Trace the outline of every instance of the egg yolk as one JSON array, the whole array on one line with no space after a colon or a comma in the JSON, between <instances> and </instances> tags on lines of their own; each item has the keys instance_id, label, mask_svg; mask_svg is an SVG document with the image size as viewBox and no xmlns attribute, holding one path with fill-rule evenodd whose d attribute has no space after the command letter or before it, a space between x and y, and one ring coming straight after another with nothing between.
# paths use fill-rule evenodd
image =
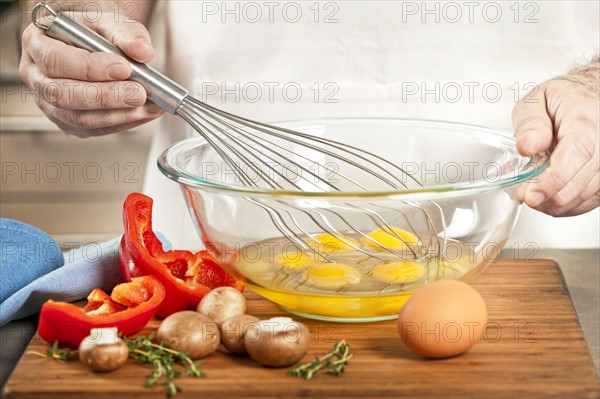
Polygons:
<instances>
[{"instance_id":1,"label":"egg yolk","mask_svg":"<svg viewBox=\"0 0 600 399\"><path fill-rule=\"evenodd\" d=\"M417 280L423 277L426 272L425 268L421 265L408 261L403 261L399 262L394 262L377 266L372 271L373 277L383 282L393 284L406 284Z\"/></svg>"},{"instance_id":2,"label":"egg yolk","mask_svg":"<svg viewBox=\"0 0 600 399\"><path fill-rule=\"evenodd\" d=\"M360 247L360 243L354 239L338 235L324 233L318 235L308 243L311 247L325 255L332 255L336 253L354 250L356 247Z\"/></svg>"},{"instance_id":3,"label":"egg yolk","mask_svg":"<svg viewBox=\"0 0 600 399\"><path fill-rule=\"evenodd\" d=\"M310 265L314 263L312 257L300 252L293 254L282 254L275 257L275 261L280 265L287 268L303 268Z\"/></svg>"},{"instance_id":4,"label":"egg yolk","mask_svg":"<svg viewBox=\"0 0 600 399\"><path fill-rule=\"evenodd\" d=\"M361 279L361 273L356 269L348 265L337 263L326 263L322 264L310 266L306 270L306 283L304 284L319 286L319 287L336 289L346 285L358 283Z\"/></svg>"},{"instance_id":5,"label":"egg yolk","mask_svg":"<svg viewBox=\"0 0 600 399\"><path fill-rule=\"evenodd\" d=\"M392 227L390 231L389 227L385 229L380 228L372 231L367 235L371 239L364 237L359 240L365 245L375 249L381 249L383 247L395 250L409 250L409 246L414 247L419 243L419 239L413 234L399 228Z\"/></svg>"}]
</instances>

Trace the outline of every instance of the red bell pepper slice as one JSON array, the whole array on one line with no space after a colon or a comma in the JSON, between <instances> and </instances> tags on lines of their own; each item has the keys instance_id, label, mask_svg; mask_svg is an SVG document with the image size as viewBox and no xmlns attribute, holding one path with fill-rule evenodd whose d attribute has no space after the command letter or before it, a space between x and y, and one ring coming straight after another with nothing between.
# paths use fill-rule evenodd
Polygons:
<instances>
[{"instance_id":1,"label":"red bell pepper slice","mask_svg":"<svg viewBox=\"0 0 600 399\"><path fill-rule=\"evenodd\" d=\"M88 297L88 304L83 308L67 302L57 302L49 300L42 306L39 323L38 332L39 336L50 344L58 340L59 346L77 348L83 339L89 335L92 328L117 327L118 331L125 335L129 335L141 330L156 313L159 307L165 298L165 290L159 280L152 276L136 277L130 282L117 285L110 296L100 289L94 289Z\"/></svg>"},{"instance_id":2,"label":"red bell pepper slice","mask_svg":"<svg viewBox=\"0 0 600 399\"><path fill-rule=\"evenodd\" d=\"M188 309L195 310L200 300L212 289L223 286L231 286L243 292L244 286L228 274L205 250L194 253L184 250L176 250L164 251L161 243L152 230L152 208L153 200L149 197L139 193L132 193L127 198L124 204L124 220L125 232L120 244L119 255L122 275L127 281L137 276L152 275L158 278L165 288L168 296L157 312L157 316L163 318L175 312Z\"/></svg>"},{"instance_id":3,"label":"red bell pepper slice","mask_svg":"<svg viewBox=\"0 0 600 399\"><path fill-rule=\"evenodd\" d=\"M88 315L105 315L114 313L119 312L126 309L126 306L122 305L119 303L111 299L111 297L102 290L96 287L87 297L88 303L82 310Z\"/></svg>"}]
</instances>

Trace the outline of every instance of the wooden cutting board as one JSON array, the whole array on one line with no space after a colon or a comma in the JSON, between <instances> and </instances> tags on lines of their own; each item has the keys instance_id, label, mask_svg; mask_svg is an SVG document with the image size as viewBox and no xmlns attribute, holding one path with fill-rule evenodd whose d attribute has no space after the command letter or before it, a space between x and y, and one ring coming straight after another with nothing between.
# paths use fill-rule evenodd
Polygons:
<instances>
[{"instance_id":1,"label":"wooden cutting board","mask_svg":"<svg viewBox=\"0 0 600 399\"><path fill-rule=\"evenodd\" d=\"M259 366L247 358L217 353L204 360L203 366L206 376L198 379L182 378L176 381L182 389L177 398L282 398L287 397L368 398L396 397L491 398L536 398L545 397L568 398L600 398L600 391L597 376L561 273L554 261L531 260L526 262L499 261L490 266L474 284L486 300L489 312L489 321L484 340L462 356L443 360L428 360L410 352L397 337L395 321L362 324L330 323L302 319L311 329L311 348L304 361L310 361L315 355L327 353L334 341L344 338L349 342L355 355L343 376L319 375L308 381L286 376L287 369L270 369ZM97 374L90 371L77 361L60 362L24 354L5 387L5 395L9 398L163 398L167 395L162 387L146 388L142 386L150 368L132 362L112 373ZM248 291L249 313L264 318L286 314L276 306ZM43 351L49 346L36 336L29 345L29 350ZM146 334L157 327L158 321L152 321L142 333Z\"/></svg>"}]
</instances>

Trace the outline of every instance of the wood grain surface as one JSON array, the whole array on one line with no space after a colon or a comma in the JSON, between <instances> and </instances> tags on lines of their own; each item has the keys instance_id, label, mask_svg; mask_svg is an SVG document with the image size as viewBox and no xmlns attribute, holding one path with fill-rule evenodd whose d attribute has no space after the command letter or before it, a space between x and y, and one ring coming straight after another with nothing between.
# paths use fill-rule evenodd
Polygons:
<instances>
[{"instance_id":1,"label":"wood grain surface","mask_svg":"<svg viewBox=\"0 0 600 399\"><path fill-rule=\"evenodd\" d=\"M433 397L446 398L600 398L598 379L562 276L556 264L546 260L531 260L526 262L499 261L491 265L473 284L485 298L489 312L489 321L484 339L463 356L442 360L429 360L412 353L403 346L397 335L395 321L362 324L352 323L332 323L302 319L311 329L311 347L304 361L310 361L315 355L327 353L334 341L344 338L350 343L355 356L342 376L320 375L308 381L287 376L287 369L272 369L261 367L246 357L235 357L219 352L205 359L202 367L207 376L197 379L181 378L176 381L182 389L177 398L284 398L288 397L333 398ZM144 388L143 383L150 370L148 366L130 363L115 372L103 374L92 373L77 361L60 362L24 354L4 390L7 398L166 398L164 387ZM248 291L249 313L263 318L286 314L280 308ZM35 336L28 349L43 351L49 346ZM152 321L142 333L146 334L157 327L159 321Z\"/></svg>"}]
</instances>

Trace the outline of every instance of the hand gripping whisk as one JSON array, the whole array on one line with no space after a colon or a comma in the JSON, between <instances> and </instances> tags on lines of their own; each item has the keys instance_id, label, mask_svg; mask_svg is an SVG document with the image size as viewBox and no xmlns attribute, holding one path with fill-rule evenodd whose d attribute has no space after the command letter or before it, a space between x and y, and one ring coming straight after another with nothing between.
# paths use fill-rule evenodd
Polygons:
<instances>
[{"instance_id":1,"label":"hand gripping whisk","mask_svg":"<svg viewBox=\"0 0 600 399\"><path fill-rule=\"evenodd\" d=\"M37 3L32 12L33 24L46 31L48 36L91 52L108 52L120 55L129 60L132 71L130 79L140 83L146 89L148 99L172 114L181 117L207 141L234 175L237 183L249 187L277 190L322 192L343 191L396 190L421 187L420 183L400 167L373 153L336 141L255 121L220 110L190 96L187 90L147 65L138 63L130 59L106 39L44 3ZM344 239L346 232L371 241L375 245L400 257L418 258L425 254L439 256L445 246L445 239L438 236L430 212L439 213L437 220L445 226L443 215L434 202L426 208L418 203L404 202L408 206L414 207L422 217L419 233L402 211L397 211L411 232L422 239L419 245L409 244L407 253L387 247L348 221L344 216L332 209L324 209L318 212L297 207L292 209L277 209L249 196L246 199L268 212L276 228L303 252L315 252L327 261L328 255L319 251L310 241L317 242L316 235L324 232L339 238L342 242L374 258L378 258L377 253L354 245L354 241ZM381 228L406 243L405 238L389 225L381 214L396 211L378 206L354 209L351 204L344 208L359 212L371 220L371 226ZM44 19L40 11L44 12L51 19Z\"/></svg>"}]
</instances>

